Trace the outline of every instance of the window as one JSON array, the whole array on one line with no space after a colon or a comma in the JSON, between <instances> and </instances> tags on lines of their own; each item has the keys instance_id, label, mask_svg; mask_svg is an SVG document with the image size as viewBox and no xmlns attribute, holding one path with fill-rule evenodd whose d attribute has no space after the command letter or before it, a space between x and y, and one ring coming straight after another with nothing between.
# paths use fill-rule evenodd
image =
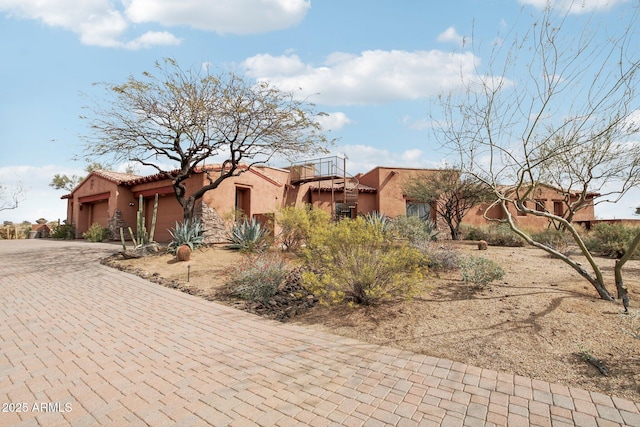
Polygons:
<instances>
[{"instance_id":1,"label":"window","mask_svg":"<svg viewBox=\"0 0 640 427\"><path fill-rule=\"evenodd\" d=\"M353 209L347 204L339 202L335 202L335 216L338 218L354 218L354 209Z\"/></svg>"},{"instance_id":2,"label":"window","mask_svg":"<svg viewBox=\"0 0 640 427\"><path fill-rule=\"evenodd\" d=\"M422 221L427 221L431 219L430 212L430 205L427 203L407 202L406 207L406 216L415 216L419 217Z\"/></svg>"},{"instance_id":3,"label":"window","mask_svg":"<svg viewBox=\"0 0 640 427\"><path fill-rule=\"evenodd\" d=\"M546 204L544 199L538 199L537 201L536 199L535 205L536 211L541 212L545 212L546 210Z\"/></svg>"},{"instance_id":4,"label":"window","mask_svg":"<svg viewBox=\"0 0 640 427\"><path fill-rule=\"evenodd\" d=\"M554 210L554 215L559 216L563 216L564 210L562 201L555 201L553 202Z\"/></svg>"},{"instance_id":5,"label":"window","mask_svg":"<svg viewBox=\"0 0 640 427\"><path fill-rule=\"evenodd\" d=\"M245 187L236 187L235 209L237 214L242 215L247 217L251 217L251 212L250 193L250 189Z\"/></svg>"}]
</instances>

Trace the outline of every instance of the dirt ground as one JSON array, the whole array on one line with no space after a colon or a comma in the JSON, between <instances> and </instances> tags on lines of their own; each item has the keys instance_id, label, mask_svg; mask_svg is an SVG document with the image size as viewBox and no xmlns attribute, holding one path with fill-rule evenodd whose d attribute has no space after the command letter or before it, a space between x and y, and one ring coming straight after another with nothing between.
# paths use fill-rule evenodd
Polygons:
<instances>
[{"instance_id":1,"label":"dirt ground","mask_svg":"<svg viewBox=\"0 0 640 427\"><path fill-rule=\"evenodd\" d=\"M458 272L430 276L423 294L411 301L388 302L376 307L356 308L343 307L331 308L317 306L291 321L319 330L487 368L604 393L640 402L640 340L629 336L628 316L623 316L621 304L601 300L591 285L563 263L534 248L513 248L493 247L481 252L472 244L457 243L455 248L462 253L489 258L499 263L506 272L504 279L478 290L463 283ZM139 274L148 277L162 277L175 286L213 300L225 281L225 269L243 255L221 248L196 249L190 262L176 262L173 256L165 254L138 259L116 261L121 267L140 269ZM625 279L631 299L631 313L640 313L640 261L630 261L625 267ZM613 293L613 260L601 258L597 262L603 266L609 289ZM603 362L608 370L607 377L582 358L587 353Z\"/></svg>"}]
</instances>

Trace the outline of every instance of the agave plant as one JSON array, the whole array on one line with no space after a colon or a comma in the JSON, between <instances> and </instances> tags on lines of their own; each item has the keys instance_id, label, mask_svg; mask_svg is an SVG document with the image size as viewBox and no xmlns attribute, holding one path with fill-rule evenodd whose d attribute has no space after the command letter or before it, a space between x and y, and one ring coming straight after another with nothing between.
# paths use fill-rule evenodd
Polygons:
<instances>
[{"instance_id":1,"label":"agave plant","mask_svg":"<svg viewBox=\"0 0 640 427\"><path fill-rule=\"evenodd\" d=\"M192 220L186 220L182 223L176 222L175 228L169 230L173 240L168 244L168 251L175 254L179 247L186 245L192 250L200 246L204 243L203 229L200 221L196 219Z\"/></svg>"},{"instance_id":2,"label":"agave plant","mask_svg":"<svg viewBox=\"0 0 640 427\"><path fill-rule=\"evenodd\" d=\"M263 227L261 223L255 220L255 218L251 218L250 220L245 219L241 222L235 223L230 232L229 239L231 242L230 248L238 249L244 252L260 252L270 247L269 230Z\"/></svg>"},{"instance_id":3,"label":"agave plant","mask_svg":"<svg viewBox=\"0 0 640 427\"><path fill-rule=\"evenodd\" d=\"M392 222L390 218L384 214L380 213L376 211L370 212L372 213L367 213L364 217L365 221L376 229L383 233L383 234L387 233L392 225Z\"/></svg>"}]
</instances>

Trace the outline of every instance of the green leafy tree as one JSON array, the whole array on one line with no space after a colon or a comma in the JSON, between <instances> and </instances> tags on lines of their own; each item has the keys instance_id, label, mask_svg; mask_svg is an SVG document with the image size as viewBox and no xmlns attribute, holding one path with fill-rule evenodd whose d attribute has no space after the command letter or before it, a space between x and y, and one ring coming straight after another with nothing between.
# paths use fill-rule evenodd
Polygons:
<instances>
[{"instance_id":1,"label":"green leafy tree","mask_svg":"<svg viewBox=\"0 0 640 427\"><path fill-rule=\"evenodd\" d=\"M72 191L84 180L85 176L73 175L69 177L68 175L64 174L55 174L49 186L58 189L63 189L70 192ZM89 174L94 171L106 168L102 164L97 162L92 163L87 165L84 170Z\"/></svg>"},{"instance_id":2,"label":"green leafy tree","mask_svg":"<svg viewBox=\"0 0 640 427\"><path fill-rule=\"evenodd\" d=\"M208 191L216 188L226 179L244 172L253 165L264 164L275 157L296 157L324 151L329 142L322 132L313 105L303 100L298 100L293 92L285 92L265 82L250 81L232 72L213 74L206 71L192 69L184 70L172 58L156 63L156 73L144 72L141 78L131 76L123 84L103 84L107 97L96 101L87 119L92 131L86 138L85 158L89 159L109 157L114 161L125 161L153 168L171 179L176 198L182 207L185 221L193 218L196 202ZM223 157L222 166L219 173L203 168L206 178L204 186L187 191L185 182L214 156Z\"/></svg>"},{"instance_id":3,"label":"green leafy tree","mask_svg":"<svg viewBox=\"0 0 640 427\"><path fill-rule=\"evenodd\" d=\"M460 225L465 215L475 206L482 202L490 199L491 195L490 188L482 182L468 175L461 176L460 170L450 169L443 169L427 176L414 176L406 184L404 190L407 197L422 203L428 203L435 211L448 225L452 240L460 240Z\"/></svg>"}]
</instances>

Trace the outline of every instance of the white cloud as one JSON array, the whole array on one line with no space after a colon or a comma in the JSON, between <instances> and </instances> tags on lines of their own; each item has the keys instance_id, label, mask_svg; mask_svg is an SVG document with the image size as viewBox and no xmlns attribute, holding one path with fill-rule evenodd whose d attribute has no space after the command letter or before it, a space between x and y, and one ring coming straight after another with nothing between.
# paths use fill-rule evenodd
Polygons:
<instances>
[{"instance_id":1,"label":"white cloud","mask_svg":"<svg viewBox=\"0 0 640 427\"><path fill-rule=\"evenodd\" d=\"M215 1L205 0L127 0L126 16L134 23L152 22L168 26L184 25L203 30L212 31L222 34L250 34L259 33L287 28L297 24L303 19L311 5L309 0L219 0Z\"/></svg>"},{"instance_id":2,"label":"white cloud","mask_svg":"<svg viewBox=\"0 0 640 427\"><path fill-rule=\"evenodd\" d=\"M341 129L345 126L352 123L352 122L345 113L341 112L335 112L333 113L327 113L326 115L318 117L318 122L324 131L336 131Z\"/></svg>"},{"instance_id":3,"label":"white cloud","mask_svg":"<svg viewBox=\"0 0 640 427\"><path fill-rule=\"evenodd\" d=\"M634 110L623 120L622 124L622 128L628 132L632 132L636 129L640 128L640 110Z\"/></svg>"},{"instance_id":4,"label":"white cloud","mask_svg":"<svg viewBox=\"0 0 640 427\"><path fill-rule=\"evenodd\" d=\"M438 35L437 40L440 42L452 42L464 48L466 41L465 37L457 33L456 29L452 25L443 32Z\"/></svg>"},{"instance_id":5,"label":"white cloud","mask_svg":"<svg viewBox=\"0 0 640 427\"><path fill-rule=\"evenodd\" d=\"M427 159L422 151L418 149L412 149L399 153L391 152L387 150L364 145L344 145L333 150L333 155L343 156L347 156L347 172L352 175L359 173L365 173L378 166L397 167L428 168L439 168L442 162L437 162Z\"/></svg>"},{"instance_id":6,"label":"white cloud","mask_svg":"<svg viewBox=\"0 0 640 427\"><path fill-rule=\"evenodd\" d=\"M167 32L148 32L132 41L126 43L125 47L130 49L135 50L142 48L147 48L158 45L180 45L181 40L177 38L172 34Z\"/></svg>"},{"instance_id":7,"label":"white cloud","mask_svg":"<svg viewBox=\"0 0 640 427\"><path fill-rule=\"evenodd\" d=\"M52 27L59 27L77 34L83 44L104 47L135 49L146 48L157 45L175 45L180 43L180 39L167 31L150 31L132 39L126 37L133 24L146 23L168 26L182 25L204 30L225 33L241 34L258 33L282 29L295 25L301 21L310 7L310 0L219 0L214 2L209 0L81 0L0 0L0 12L6 13L11 17L36 20Z\"/></svg>"},{"instance_id":8,"label":"white cloud","mask_svg":"<svg viewBox=\"0 0 640 427\"><path fill-rule=\"evenodd\" d=\"M567 10L571 13L576 14L592 12L592 11L605 10L626 2L629 0L519 0L520 3L524 5L529 5L539 9L543 9L549 5L550 6L562 10Z\"/></svg>"},{"instance_id":9,"label":"white cloud","mask_svg":"<svg viewBox=\"0 0 640 427\"><path fill-rule=\"evenodd\" d=\"M458 53L450 53L436 50L411 52L398 50L387 51L379 50L363 51L360 55L334 53L328 57L324 65L315 67L302 62L298 56L292 54L279 56L259 55L247 59L242 64L248 75L259 80L268 80L284 90L293 91L301 90L301 96L318 95L312 98L314 102L331 105L377 104L401 100L423 99L457 87L461 84L460 75L472 76L479 59L470 52Z\"/></svg>"}]
</instances>

